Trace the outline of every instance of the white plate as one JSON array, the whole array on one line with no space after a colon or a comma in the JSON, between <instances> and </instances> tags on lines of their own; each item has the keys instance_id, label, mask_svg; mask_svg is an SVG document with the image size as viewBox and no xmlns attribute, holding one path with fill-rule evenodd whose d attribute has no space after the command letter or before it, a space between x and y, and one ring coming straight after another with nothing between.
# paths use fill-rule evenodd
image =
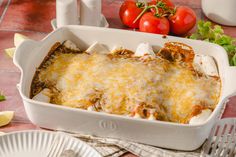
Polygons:
<instances>
[{"instance_id":1,"label":"white plate","mask_svg":"<svg viewBox=\"0 0 236 157\"><path fill-rule=\"evenodd\" d=\"M52 146L55 142L54 141L55 138L58 138L58 141L63 139L63 146L64 150L71 149L75 151L77 155L77 157L101 157L101 155L94 149L85 143L78 139L70 136L64 133L58 133L46 131L24 131L22 132L18 132L6 134L2 136L0 136L0 157L46 157ZM57 154L61 154L60 150Z\"/></svg>"}]
</instances>

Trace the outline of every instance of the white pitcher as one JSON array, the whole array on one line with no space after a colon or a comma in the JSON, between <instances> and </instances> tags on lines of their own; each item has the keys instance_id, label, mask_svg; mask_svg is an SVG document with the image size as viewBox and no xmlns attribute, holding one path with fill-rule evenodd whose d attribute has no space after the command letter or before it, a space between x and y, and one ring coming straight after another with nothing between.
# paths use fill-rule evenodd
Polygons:
<instances>
[{"instance_id":1,"label":"white pitcher","mask_svg":"<svg viewBox=\"0 0 236 157\"><path fill-rule=\"evenodd\" d=\"M100 26L102 18L101 9L101 0L56 0L56 19L57 27L65 26L66 25L77 25L77 24L93 26Z\"/></svg>"},{"instance_id":2,"label":"white pitcher","mask_svg":"<svg viewBox=\"0 0 236 157\"><path fill-rule=\"evenodd\" d=\"M80 0L80 21L82 25L97 26L99 26L101 21L101 0Z\"/></svg>"},{"instance_id":3,"label":"white pitcher","mask_svg":"<svg viewBox=\"0 0 236 157\"><path fill-rule=\"evenodd\" d=\"M210 19L215 22L223 25L232 26L236 26L236 0L202 0L202 9L205 15Z\"/></svg>"},{"instance_id":4,"label":"white pitcher","mask_svg":"<svg viewBox=\"0 0 236 157\"><path fill-rule=\"evenodd\" d=\"M67 25L75 25L79 24L78 14L77 7L77 0L56 0L56 17L57 27L59 27Z\"/></svg>"}]
</instances>

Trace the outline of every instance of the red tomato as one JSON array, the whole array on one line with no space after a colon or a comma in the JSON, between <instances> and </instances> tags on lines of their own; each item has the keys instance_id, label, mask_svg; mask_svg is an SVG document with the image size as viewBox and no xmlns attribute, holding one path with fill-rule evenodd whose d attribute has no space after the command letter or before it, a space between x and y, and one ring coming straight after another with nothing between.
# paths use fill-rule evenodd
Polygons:
<instances>
[{"instance_id":1,"label":"red tomato","mask_svg":"<svg viewBox=\"0 0 236 157\"><path fill-rule=\"evenodd\" d=\"M181 6L177 8L176 13L172 16L169 17L171 32L177 35L183 35L187 33L189 31L195 26L196 22L196 15L194 11L190 8L185 6Z\"/></svg>"},{"instance_id":2,"label":"red tomato","mask_svg":"<svg viewBox=\"0 0 236 157\"><path fill-rule=\"evenodd\" d=\"M120 17L121 20L123 24L129 27L133 28L137 28L139 27L139 23L140 19L138 20L134 23L134 21L137 17L142 11L143 9L137 7L135 2L131 0L128 0L126 1L121 5L119 13Z\"/></svg>"},{"instance_id":3,"label":"red tomato","mask_svg":"<svg viewBox=\"0 0 236 157\"><path fill-rule=\"evenodd\" d=\"M165 35L169 33L169 22L167 18L163 17L156 17L152 12L148 12L146 13L141 17L139 26L140 30L140 31L145 32L160 34L164 34Z\"/></svg>"}]
</instances>

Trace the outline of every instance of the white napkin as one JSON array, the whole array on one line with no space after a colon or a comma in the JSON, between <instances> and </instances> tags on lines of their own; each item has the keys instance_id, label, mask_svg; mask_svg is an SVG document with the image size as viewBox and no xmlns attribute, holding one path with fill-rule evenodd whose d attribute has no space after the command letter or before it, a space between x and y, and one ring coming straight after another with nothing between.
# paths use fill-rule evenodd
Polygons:
<instances>
[{"instance_id":1,"label":"white napkin","mask_svg":"<svg viewBox=\"0 0 236 157\"><path fill-rule=\"evenodd\" d=\"M72 136L76 137L82 140L96 149L102 156L107 157L118 157L128 152L130 152L138 156L139 157L199 157L200 155L200 150L202 149L195 150L197 151L187 152L174 150L170 150L156 147L148 145L122 140L113 139L109 138L104 138L87 135L77 134L72 134Z\"/></svg>"}]
</instances>

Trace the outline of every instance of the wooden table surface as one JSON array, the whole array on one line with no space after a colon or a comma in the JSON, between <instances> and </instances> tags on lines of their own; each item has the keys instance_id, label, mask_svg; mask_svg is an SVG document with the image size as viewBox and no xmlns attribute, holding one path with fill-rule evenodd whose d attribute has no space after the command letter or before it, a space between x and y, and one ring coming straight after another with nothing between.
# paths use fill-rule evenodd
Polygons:
<instances>
[{"instance_id":1,"label":"wooden table surface","mask_svg":"<svg viewBox=\"0 0 236 157\"><path fill-rule=\"evenodd\" d=\"M46 36L52 30L50 22L55 16L55 0L0 0L0 90L6 95L7 99L6 101L0 102L0 111L5 110L11 110L15 111L15 115L13 121L8 125L4 127L0 128L0 131L6 132L10 132L19 130L40 129L40 128L32 124L28 119L25 113L22 101L18 92L15 85L19 82L20 76L20 72L14 65L11 58L10 58L4 53L4 49L7 48L13 47L13 37L15 32L20 33L30 37L31 39L39 40ZM103 13L107 19L109 23L111 28L127 29L120 21L118 15L119 7L123 0L103 0ZM172 0L177 5L186 5L194 9L197 14L198 19L206 19L203 14L201 8L200 0ZM228 103L223 117L236 117L236 97L232 97ZM225 32L231 36L236 37L236 27L224 27ZM124 156L133 156L132 154L128 154Z\"/></svg>"}]
</instances>

